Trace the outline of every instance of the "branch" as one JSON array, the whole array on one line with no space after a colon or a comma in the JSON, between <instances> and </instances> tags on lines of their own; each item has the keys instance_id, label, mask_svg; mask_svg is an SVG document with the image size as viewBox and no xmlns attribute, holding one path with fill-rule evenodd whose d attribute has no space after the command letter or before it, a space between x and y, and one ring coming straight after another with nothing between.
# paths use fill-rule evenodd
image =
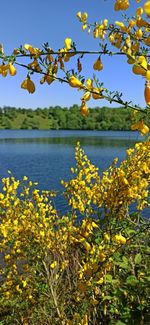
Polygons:
<instances>
[{"instance_id":1,"label":"branch","mask_svg":"<svg viewBox=\"0 0 150 325\"><path fill-rule=\"evenodd\" d=\"M94 55L106 55L110 56L117 55L121 55L128 56L128 54L124 52L118 52L106 50L100 51L87 50L67 51L62 52L58 51L54 51L53 50L46 52L42 52L38 55L43 56L52 55L58 55L62 56L66 54L73 54L74 56L77 55L83 55L87 54ZM15 58L24 58L28 57L32 58L37 57L37 54L32 54L22 53L24 54L19 54L15 55ZM8 55L0 54L0 59L6 59L7 61L11 60L11 57L13 56ZM150 55L144 54L145 57L150 58ZM141 56L141 53L136 53L136 56Z\"/></svg>"},{"instance_id":2,"label":"branch","mask_svg":"<svg viewBox=\"0 0 150 325\"><path fill-rule=\"evenodd\" d=\"M102 99L106 99L107 101L116 103L121 105L126 108L129 108L142 113L147 114L147 110L141 109L142 108L136 105L132 105L128 104L131 102L124 101L121 99L115 99L113 95L113 97L105 95L102 95ZM35 69L31 68L33 67L28 67L27 65L16 62L16 65L23 67L32 72L38 73L38 74L52 77L53 79L62 83L70 84L68 83L70 82L66 79L59 77L57 77L52 74L47 74L47 73L43 71L39 71ZM97 92L95 92L86 88L87 87L83 87L83 90L88 91L92 94L96 94L97 96Z\"/></svg>"}]
</instances>

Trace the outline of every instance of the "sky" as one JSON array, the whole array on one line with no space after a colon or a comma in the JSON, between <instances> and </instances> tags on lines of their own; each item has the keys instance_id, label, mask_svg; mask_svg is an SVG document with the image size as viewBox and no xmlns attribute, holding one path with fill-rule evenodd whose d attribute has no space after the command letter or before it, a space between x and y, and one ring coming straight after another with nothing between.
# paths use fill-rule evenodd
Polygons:
<instances>
[{"instance_id":1,"label":"sky","mask_svg":"<svg viewBox=\"0 0 150 325\"><path fill-rule=\"evenodd\" d=\"M81 31L81 25L75 16L78 11L84 12L88 12L90 22L101 22L105 17L112 23L117 20L121 20L121 13L113 11L114 0L74 0L76 1L62 0L53 1L49 0L28 0L24 1L16 0L11 1L3 1L1 4L0 35L0 42L3 43L5 53L8 55L12 53L14 49L26 43L31 44L35 47L40 47L44 42L48 42L50 47L56 51L64 46L64 39L69 36L75 43L78 50L99 50L99 40L95 39L85 31ZM40 77L34 75L32 79L36 85L36 92L32 95L19 87L26 76L26 70L21 67L17 67L17 73L15 77L8 76L4 79L0 74L0 107L7 106L11 106L29 108L46 107L58 105L68 107L76 104L80 105L82 93L66 85L55 82L50 85L40 85L39 81ZM123 93L123 98L145 108L144 95L144 80L141 76L137 76L132 73L132 66L126 64L126 60L123 56L117 57L107 57L102 56L102 61L104 66L104 70L96 73L97 78L111 91L117 90ZM82 73L88 78L92 78L93 74L93 64L98 56L84 56L82 63L84 68ZM91 107L111 106L109 103L103 100L92 100L87 104ZM130 0L131 6L127 12L130 17L135 13L137 5L135 0ZM141 0L141 5L145 2ZM117 105L112 104L112 107Z\"/></svg>"}]
</instances>

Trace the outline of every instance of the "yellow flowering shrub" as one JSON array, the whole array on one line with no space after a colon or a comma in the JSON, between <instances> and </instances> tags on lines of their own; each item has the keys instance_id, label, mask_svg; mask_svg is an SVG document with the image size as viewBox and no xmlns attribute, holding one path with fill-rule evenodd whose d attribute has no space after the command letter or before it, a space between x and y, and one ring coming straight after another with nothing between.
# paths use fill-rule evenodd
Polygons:
<instances>
[{"instance_id":1,"label":"yellow flowering shrub","mask_svg":"<svg viewBox=\"0 0 150 325\"><path fill-rule=\"evenodd\" d=\"M149 206L148 200L149 198L149 189L148 187L149 183L150 161L150 140L148 139L145 144L141 143L136 144L135 149L127 150L127 157L120 165L120 167L116 167L117 159L115 160L113 165L109 169L104 172L102 177L100 178L97 168L91 164L87 157L84 153L79 144L77 144L75 157L77 161L77 167L71 171L76 175L68 182L62 182L66 188L65 195L67 196L69 205L71 205L73 209L78 209L79 211L87 216L93 214L95 205L100 208L104 208L108 215L114 215L117 213L119 215L128 213L128 206L135 202L138 210L142 210L145 206Z\"/></svg>"},{"instance_id":2,"label":"yellow flowering shrub","mask_svg":"<svg viewBox=\"0 0 150 325\"><path fill-rule=\"evenodd\" d=\"M0 279L1 283L0 292L0 320L5 324L53 324L103 324L103 320L109 324L118 320L133 319L138 322L144 314L145 320L148 312L149 282L150 271L149 262L149 238L150 227L149 222L139 215L145 207L149 208L150 154L150 139L144 142L136 144L135 148L127 150L127 157L120 165L116 167L117 160L100 176L99 171L90 161L78 143L75 150L76 166L71 168L74 177L67 182L61 181L65 188L65 195L68 199L68 203L73 209L65 215L59 217L53 203L55 194L48 191L39 191L36 185L25 176L20 180L16 180L9 171L9 176L2 179L2 190L0 194L0 214L1 218L0 229L1 240L0 245ZM133 203L137 205L133 213L131 208Z\"/></svg>"}]
</instances>

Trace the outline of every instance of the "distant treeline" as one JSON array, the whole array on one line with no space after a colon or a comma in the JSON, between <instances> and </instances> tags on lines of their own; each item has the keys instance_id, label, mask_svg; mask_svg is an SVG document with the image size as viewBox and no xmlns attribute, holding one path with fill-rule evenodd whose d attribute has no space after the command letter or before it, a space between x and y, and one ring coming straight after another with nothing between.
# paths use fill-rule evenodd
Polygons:
<instances>
[{"instance_id":1,"label":"distant treeline","mask_svg":"<svg viewBox=\"0 0 150 325\"><path fill-rule=\"evenodd\" d=\"M21 108L9 107L0 108L0 129L55 129L78 130L130 130L131 124L131 110L127 108L112 108L104 107L100 108L98 107L89 109L89 116L85 117L81 116L80 112L80 108L78 105L74 105L69 108L57 106L53 107L46 108L28 109Z\"/></svg>"}]
</instances>

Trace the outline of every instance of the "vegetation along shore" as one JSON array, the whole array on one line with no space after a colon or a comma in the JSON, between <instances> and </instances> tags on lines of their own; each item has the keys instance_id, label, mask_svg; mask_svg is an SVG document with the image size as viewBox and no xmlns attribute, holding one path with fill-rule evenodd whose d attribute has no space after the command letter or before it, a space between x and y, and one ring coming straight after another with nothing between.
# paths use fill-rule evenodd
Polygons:
<instances>
[{"instance_id":1,"label":"vegetation along shore","mask_svg":"<svg viewBox=\"0 0 150 325\"><path fill-rule=\"evenodd\" d=\"M0 129L46 129L44 130L50 129L85 130L131 130L132 120L132 112L130 108L125 109L120 107L115 108L105 107L99 108L101 107L90 108L90 113L86 118L80 114L80 109L78 105L74 105L68 108L57 106L53 107L32 109L18 108L5 106L2 108L0 108ZM140 120L140 113L139 118Z\"/></svg>"}]
</instances>

